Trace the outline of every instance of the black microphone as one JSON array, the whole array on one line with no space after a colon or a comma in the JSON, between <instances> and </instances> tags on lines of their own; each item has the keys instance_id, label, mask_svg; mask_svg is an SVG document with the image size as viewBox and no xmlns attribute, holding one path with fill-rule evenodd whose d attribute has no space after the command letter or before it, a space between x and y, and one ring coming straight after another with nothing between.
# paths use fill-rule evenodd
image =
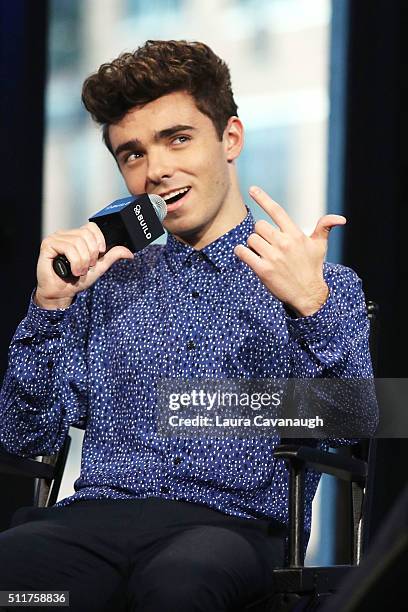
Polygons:
<instances>
[{"instance_id":1,"label":"black microphone","mask_svg":"<svg viewBox=\"0 0 408 612\"><path fill-rule=\"evenodd\" d=\"M101 230L105 238L106 246L106 252L113 247L118 245L127 247L133 253L143 249L165 232L161 223L167 214L166 202L158 195L145 193L116 200L91 217L89 221L95 222ZM65 280L77 280L78 277L73 276L69 260L65 255L57 255L53 261L53 269L59 277Z\"/></svg>"}]
</instances>

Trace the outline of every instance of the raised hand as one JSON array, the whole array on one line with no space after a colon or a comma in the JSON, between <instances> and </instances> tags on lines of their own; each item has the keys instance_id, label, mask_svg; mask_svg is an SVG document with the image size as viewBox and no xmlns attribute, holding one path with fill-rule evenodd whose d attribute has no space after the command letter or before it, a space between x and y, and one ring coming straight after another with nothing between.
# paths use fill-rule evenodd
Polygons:
<instances>
[{"instance_id":1,"label":"raised hand","mask_svg":"<svg viewBox=\"0 0 408 612\"><path fill-rule=\"evenodd\" d=\"M251 268L273 295L291 308L300 316L308 316L314 314L326 301L329 291L323 276L323 264L327 250L329 233L332 227L345 224L347 220L343 216L331 214L325 215L319 219L313 232L310 236L305 235L292 220L283 208L258 187L254 186L249 191L251 196L268 214L278 227L264 220L257 221L254 228L255 232L248 237L247 246L239 245L234 249L235 254Z\"/></svg>"},{"instance_id":2,"label":"raised hand","mask_svg":"<svg viewBox=\"0 0 408 612\"><path fill-rule=\"evenodd\" d=\"M130 250L122 246L116 246L105 253L106 247L104 236L97 224L90 222L78 229L58 231L45 238L42 242L37 267L37 287L34 300L40 307L48 309L66 308L70 305L75 295L89 287L117 261L122 258L133 259L133 255ZM64 254L70 262L73 275L79 277L74 281L67 281L62 279L54 272L52 264L54 259L59 254Z\"/></svg>"}]
</instances>

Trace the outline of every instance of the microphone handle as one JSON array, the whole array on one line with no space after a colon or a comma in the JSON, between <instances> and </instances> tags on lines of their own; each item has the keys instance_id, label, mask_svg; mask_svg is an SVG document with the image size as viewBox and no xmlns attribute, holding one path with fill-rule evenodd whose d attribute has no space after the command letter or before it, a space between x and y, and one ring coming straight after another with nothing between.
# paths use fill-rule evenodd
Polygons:
<instances>
[{"instance_id":1,"label":"microphone handle","mask_svg":"<svg viewBox=\"0 0 408 612\"><path fill-rule=\"evenodd\" d=\"M58 276L64 280L69 281L77 281L79 277L73 275L72 272L70 263L66 256L62 254L56 256L53 260L53 268L55 272ZM105 237L106 249L103 254L104 254L113 247L119 245L115 240L109 241L108 237L104 234Z\"/></svg>"},{"instance_id":2,"label":"microphone handle","mask_svg":"<svg viewBox=\"0 0 408 612\"><path fill-rule=\"evenodd\" d=\"M65 255L57 255L53 260L53 268L55 272L58 276L64 280L77 280L78 278L73 275L71 270L71 266L69 261Z\"/></svg>"}]
</instances>

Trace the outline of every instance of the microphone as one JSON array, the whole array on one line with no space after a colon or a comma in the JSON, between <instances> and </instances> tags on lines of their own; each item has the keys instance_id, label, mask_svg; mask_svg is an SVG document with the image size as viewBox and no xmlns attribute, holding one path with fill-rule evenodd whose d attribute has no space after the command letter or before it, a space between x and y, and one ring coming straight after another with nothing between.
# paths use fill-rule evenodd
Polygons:
<instances>
[{"instance_id":1,"label":"microphone","mask_svg":"<svg viewBox=\"0 0 408 612\"><path fill-rule=\"evenodd\" d=\"M106 252L115 246L126 246L132 253L142 250L152 242L165 233L161 223L167 214L167 208L165 200L156 194L144 194L128 197L116 200L88 219L98 225L104 235L106 244ZM61 278L68 281L78 279L72 273L70 263L65 255L57 255L53 261L53 268L56 274Z\"/></svg>"}]
</instances>

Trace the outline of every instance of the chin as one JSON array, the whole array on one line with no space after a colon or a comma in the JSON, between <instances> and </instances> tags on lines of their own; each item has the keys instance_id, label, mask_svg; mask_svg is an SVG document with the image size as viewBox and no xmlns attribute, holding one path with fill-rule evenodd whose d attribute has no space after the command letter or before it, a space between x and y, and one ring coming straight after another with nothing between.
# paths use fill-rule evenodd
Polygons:
<instances>
[{"instance_id":1,"label":"chin","mask_svg":"<svg viewBox=\"0 0 408 612\"><path fill-rule=\"evenodd\" d=\"M178 235L181 237L191 237L195 235L201 231L205 223L199 222L195 219L189 219L184 216L180 216L179 218L174 217L173 219L166 219L163 225L167 231L173 234Z\"/></svg>"}]
</instances>

